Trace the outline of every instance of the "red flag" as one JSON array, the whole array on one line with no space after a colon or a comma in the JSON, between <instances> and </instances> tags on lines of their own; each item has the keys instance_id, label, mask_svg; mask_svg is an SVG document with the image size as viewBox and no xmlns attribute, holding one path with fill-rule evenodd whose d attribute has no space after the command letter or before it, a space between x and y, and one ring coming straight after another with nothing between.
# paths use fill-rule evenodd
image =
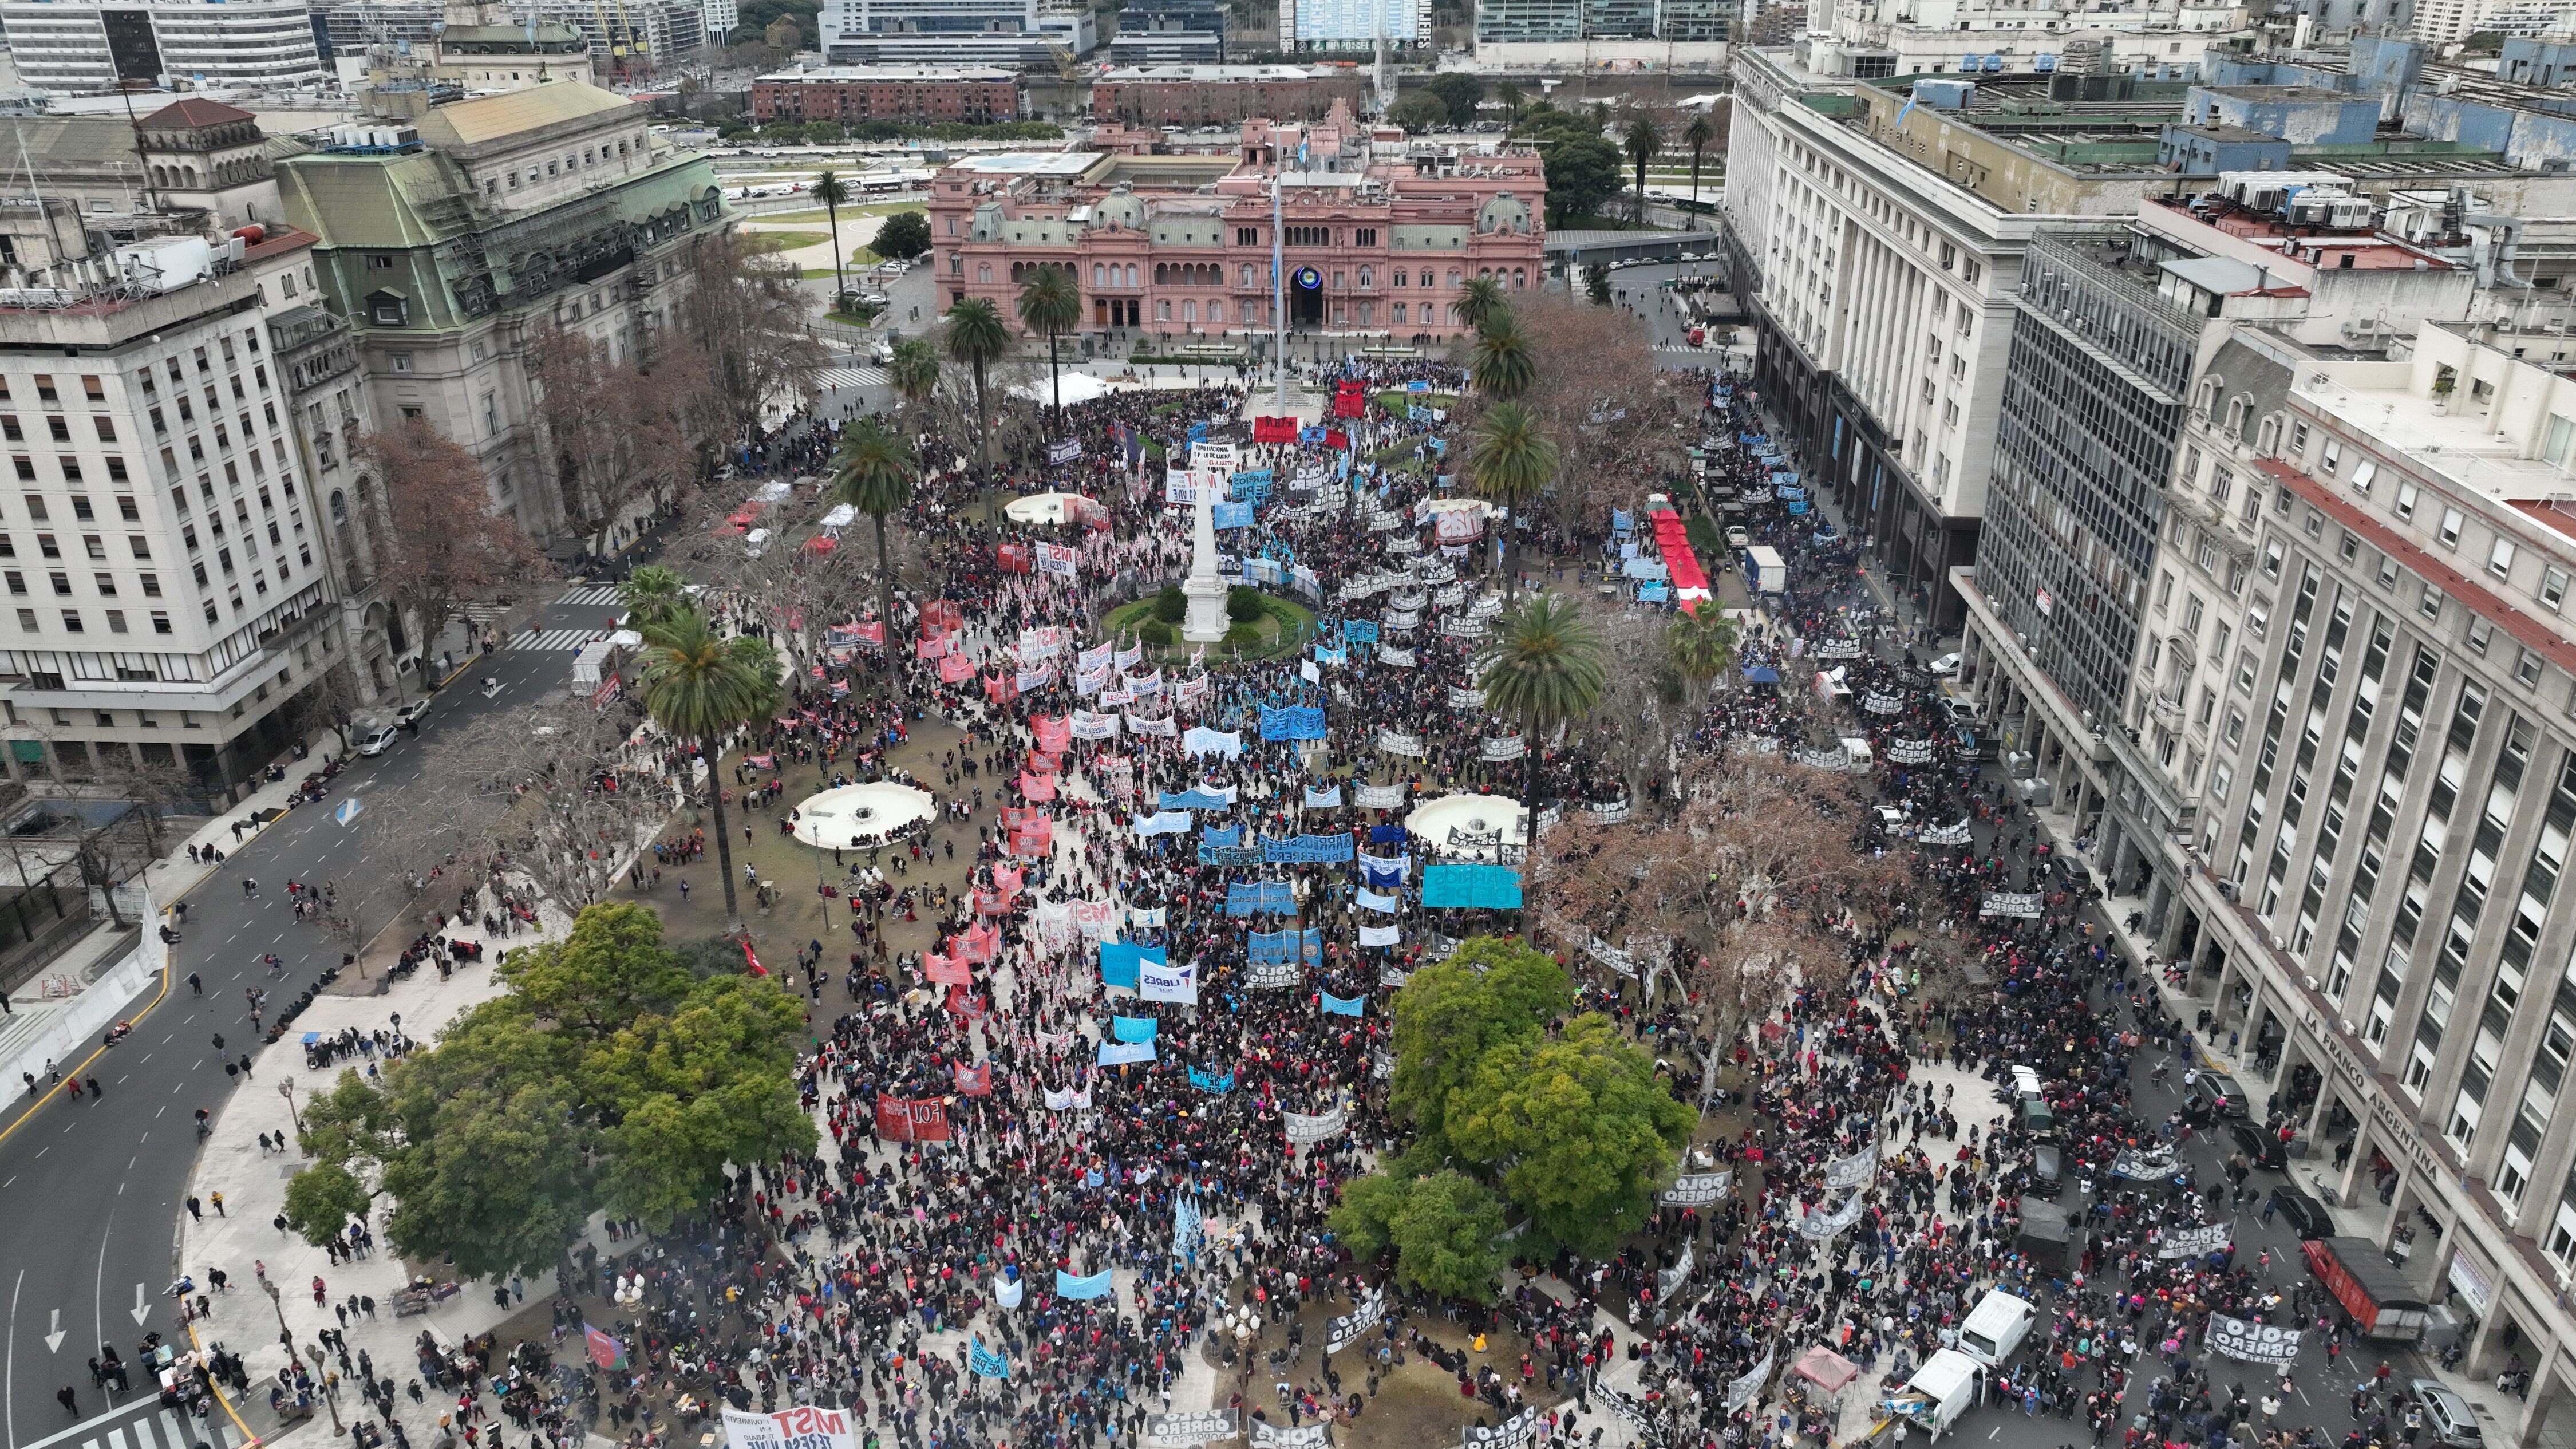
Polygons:
<instances>
[{"instance_id":1,"label":"red flag","mask_svg":"<svg viewBox=\"0 0 2576 1449\"><path fill-rule=\"evenodd\" d=\"M954 1078L957 1091L962 1095L975 1096L989 1096L991 1092L991 1064L987 1062L970 1067L960 1063L954 1069Z\"/></svg>"}]
</instances>

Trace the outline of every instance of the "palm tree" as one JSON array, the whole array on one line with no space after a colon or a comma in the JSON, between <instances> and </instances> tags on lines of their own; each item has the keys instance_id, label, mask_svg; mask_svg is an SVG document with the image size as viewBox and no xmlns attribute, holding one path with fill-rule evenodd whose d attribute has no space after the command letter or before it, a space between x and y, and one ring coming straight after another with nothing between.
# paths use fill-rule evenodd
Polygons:
<instances>
[{"instance_id":1,"label":"palm tree","mask_svg":"<svg viewBox=\"0 0 2576 1449\"><path fill-rule=\"evenodd\" d=\"M1080 324L1080 296L1071 272L1048 263L1038 266L1023 285L1017 306L1020 320L1033 331L1044 331L1049 341L1050 371L1054 405L1059 421L1062 414L1060 378L1057 354L1058 334Z\"/></svg>"},{"instance_id":2,"label":"palm tree","mask_svg":"<svg viewBox=\"0 0 2576 1449\"><path fill-rule=\"evenodd\" d=\"M896 645L892 599L894 575L890 561L885 522L887 515L907 506L913 495L917 464L910 448L899 436L885 429L873 415L858 419L843 429L833 464L832 483L834 498L872 517L878 553L880 620L885 630L884 667L891 674Z\"/></svg>"},{"instance_id":3,"label":"palm tree","mask_svg":"<svg viewBox=\"0 0 2576 1449\"><path fill-rule=\"evenodd\" d=\"M686 591L687 579L679 571L662 565L645 565L634 570L618 588L617 600L627 615L628 627L643 630L662 624L677 614L694 607Z\"/></svg>"},{"instance_id":4,"label":"palm tree","mask_svg":"<svg viewBox=\"0 0 2576 1449\"><path fill-rule=\"evenodd\" d=\"M932 396L939 382L942 364L937 349L924 339L905 339L894 343L888 370L889 378L896 391L917 409Z\"/></svg>"},{"instance_id":5,"label":"palm tree","mask_svg":"<svg viewBox=\"0 0 2576 1449\"><path fill-rule=\"evenodd\" d=\"M1535 382L1535 358L1528 339L1509 310L1500 310L1487 317L1473 345L1469 374L1478 391L1499 401L1519 398Z\"/></svg>"},{"instance_id":6,"label":"palm tree","mask_svg":"<svg viewBox=\"0 0 2576 1449\"><path fill-rule=\"evenodd\" d=\"M1683 135L1683 140L1691 149L1691 198L1695 209L1705 148L1717 138L1717 133L1708 113L1704 111L1695 115Z\"/></svg>"},{"instance_id":7,"label":"palm tree","mask_svg":"<svg viewBox=\"0 0 2576 1449\"><path fill-rule=\"evenodd\" d=\"M819 173L812 185L812 196L826 206L830 229L835 276L834 310L845 307L847 291L843 273L843 256L837 226L837 207L851 200L851 194L847 186L832 169L826 168Z\"/></svg>"},{"instance_id":8,"label":"palm tree","mask_svg":"<svg viewBox=\"0 0 2576 1449\"><path fill-rule=\"evenodd\" d=\"M1468 466L1471 485L1481 497L1514 512L1536 498L1554 479L1560 460L1559 448L1539 430L1535 417L1519 402L1507 400L1495 403L1481 415L1471 442ZM1506 567L1506 598L1516 595L1516 575ZM1506 519L1498 536L1506 549L1511 527Z\"/></svg>"},{"instance_id":9,"label":"palm tree","mask_svg":"<svg viewBox=\"0 0 2576 1449\"><path fill-rule=\"evenodd\" d=\"M1649 163L1662 148L1665 139L1650 116L1639 114L1630 121L1624 132L1623 145L1635 165L1637 184L1636 218L1641 221L1646 198L1646 174Z\"/></svg>"},{"instance_id":10,"label":"palm tree","mask_svg":"<svg viewBox=\"0 0 2576 1449\"><path fill-rule=\"evenodd\" d=\"M944 337L947 356L970 367L976 399L978 433L982 437L985 461L989 463L993 455L993 427L988 405L988 369L1008 354L1012 341L996 307L987 299L971 299L956 303L949 312Z\"/></svg>"},{"instance_id":11,"label":"palm tree","mask_svg":"<svg viewBox=\"0 0 2576 1449\"><path fill-rule=\"evenodd\" d=\"M728 920L740 918L719 767L723 738L731 730L764 716L779 696L777 680L761 678L697 610L685 609L647 630L642 679L643 702L648 715L670 733L698 744L707 766L709 794Z\"/></svg>"},{"instance_id":12,"label":"palm tree","mask_svg":"<svg viewBox=\"0 0 2576 1449\"><path fill-rule=\"evenodd\" d=\"M1599 702L1605 683L1602 640L1570 599L1541 592L1503 615L1499 630L1480 648L1481 684L1487 709L1518 721L1525 739L1523 804L1529 845L1534 857L1537 834L1538 773L1543 741L1559 728L1587 715Z\"/></svg>"},{"instance_id":13,"label":"palm tree","mask_svg":"<svg viewBox=\"0 0 2576 1449\"><path fill-rule=\"evenodd\" d=\"M1693 686L1704 687L1731 666L1735 656L1736 629L1732 620L1712 601L1700 601L1696 611L1679 613L1670 620L1665 632L1665 647L1676 671Z\"/></svg>"},{"instance_id":14,"label":"palm tree","mask_svg":"<svg viewBox=\"0 0 2576 1449\"><path fill-rule=\"evenodd\" d=\"M1501 282L1488 274L1465 282L1456 306L1462 322L1470 328L1481 331L1494 316L1508 311L1508 305Z\"/></svg>"}]
</instances>

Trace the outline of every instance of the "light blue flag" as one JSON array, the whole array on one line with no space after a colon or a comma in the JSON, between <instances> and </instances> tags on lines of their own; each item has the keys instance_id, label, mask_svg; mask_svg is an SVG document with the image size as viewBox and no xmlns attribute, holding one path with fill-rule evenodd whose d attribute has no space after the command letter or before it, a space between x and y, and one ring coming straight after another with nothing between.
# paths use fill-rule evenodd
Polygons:
<instances>
[{"instance_id":1,"label":"light blue flag","mask_svg":"<svg viewBox=\"0 0 2576 1449\"><path fill-rule=\"evenodd\" d=\"M1176 1195L1174 1201L1174 1225L1173 1240L1174 1252L1178 1254L1193 1254L1201 1242L1203 1215L1193 1199Z\"/></svg>"},{"instance_id":2,"label":"light blue flag","mask_svg":"<svg viewBox=\"0 0 2576 1449\"><path fill-rule=\"evenodd\" d=\"M973 1375L998 1380L1008 1379L1008 1361L1005 1354L988 1349L978 1337L971 1345L970 1356L970 1368Z\"/></svg>"},{"instance_id":3,"label":"light blue flag","mask_svg":"<svg viewBox=\"0 0 2576 1449\"><path fill-rule=\"evenodd\" d=\"M1130 1044L1103 1043L1099 1046L1096 1059L1097 1064L1104 1067L1131 1063L1150 1062L1157 1059L1156 1047L1152 1041Z\"/></svg>"},{"instance_id":4,"label":"light blue flag","mask_svg":"<svg viewBox=\"0 0 2576 1449\"><path fill-rule=\"evenodd\" d=\"M1113 1034L1116 1041L1124 1043L1141 1043L1155 1041L1159 1020L1152 1018L1133 1018L1116 1015L1113 1019Z\"/></svg>"},{"instance_id":5,"label":"light blue flag","mask_svg":"<svg viewBox=\"0 0 2576 1449\"><path fill-rule=\"evenodd\" d=\"M1357 1017L1363 1015L1365 998L1345 999L1338 998L1327 992L1319 993L1323 1011L1327 1013Z\"/></svg>"},{"instance_id":6,"label":"light blue flag","mask_svg":"<svg viewBox=\"0 0 2576 1449\"><path fill-rule=\"evenodd\" d=\"M1113 1274L1106 1270L1088 1277L1077 1277L1059 1268L1057 1275L1056 1290L1058 1297L1073 1300L1090 1300L1108 1297L1113 1293Z\"/></svg>"}]
</instances>

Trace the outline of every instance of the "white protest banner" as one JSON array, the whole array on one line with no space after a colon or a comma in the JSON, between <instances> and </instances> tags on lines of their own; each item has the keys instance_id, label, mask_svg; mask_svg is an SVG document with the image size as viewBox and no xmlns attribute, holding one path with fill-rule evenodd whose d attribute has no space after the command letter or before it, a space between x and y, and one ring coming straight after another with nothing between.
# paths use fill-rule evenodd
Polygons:
<instances>
[{"instance_id":1,"label":"white protest banner","mask_svg":"<svg viewBox=\"0 0 2576 1449\"><path fill-rule=\"evenodd\" d=\"M849 1412L813 1406L800 1406L774 1413L757 1413L724 1408L722 1418L728 1449L856 1449L855 1424Z\"/></svg>"},{"instance_id":2,"label":"white protest banner","mask_svg":"<svg viewBox=\"0 0 2576 1449\"><path fill-rule=\"evenodd\" d=\"M1244 971L1243 979L1245 988L1253 990L1294 989L1304 984L1304 966L1297 961L1248 965Z\"/></svg>"},{"instance_id":3,"label":"white protest banner","mask_svg":"<svg viewBox=\"0 0 2576 1449\"><path fill-rule=\"evenodd\" d=\"M1382 1286L1372 1286L1348 1313L1334 1317L1328 1322L1325 1339L1325 1352L1327 1356L1340 1351L1358 1341L1377 1325L1384 1315L1384 1295Z\"/></svg>"},{"instance_id":4,"label":"white protest banner","mask_svg":"<svg viewBox=\"0 0 2576 1449\"><path fill-rule=\"evenodd\" d=\"M2243 1361L2285 1365L2295 1361L2301 1342L2300 1330L2243 1320L2213 1312L2209 1317L2206 1339L2207 1347L2215 1353Z\"/></svg>"},{"instance_id":5,"label":"white protest banner","mask_svg":"<svg viewBox=\"0 0 2576 1449\"><path fill-rule=\"evenodd\" d=\"M1526 743L1522 736L1485 737L1481 740L1480 757L1485 762L1503 762L1522 758L1526 752Z\"/></svg>"},{"instance_id":6,"label":"white protest banner","mask_svg":"<svg viewBox=\"0 0 2576 1449\"><path fill-rule=\"evenodd\" d=\"M1885 745L1883 753L1892 764L1915 765L1929 763L1934 757L1934 745L1929 739L1892 739Z\"/></svg>"},{"instance_id":7,"label":"white protest banner","mask_svg":"<svg viewBox=\"0 0 2576 1449\"><path fill-rule=\"evenodd\" d=\"M1539 1412L1537 1405L1531 1403L1496 1427L1461 1426L1461 1449L1513 1449L1530 1442L1535 1434Z\"/></svg>"},{"instance_id":8,"label":"white protest banner","mask_svg":"<svg viewBox=\"0 0 2576 1449\"><path fill-rule=\"evenodd\" d=\"M1607 941L1595 936L1589 940L1586 950L1591 958L1619 975L1633 979L1637 974L1637 964L1631 952L1611 946Z\"/></svg>"},{"instance_id":9,"label":"white protest banner","mask_svg":"<svg viewBox=\"0 0 2576 1449\"><path fill-rule=\"evenodd\" d=\"M1384 810L1401 808L1407 797L1407 788L1402 784L1388 785L1363 784L1352 787L1351 798L1353 805L1359 808Z\"/></svg>"},{"instance_id":10,"label":"white protest banner","mask_svg":"<svg viewBox=\"0 0 2576 1449\"><path fill-rule=\"evenodd\" d=\"M1904 706L1902 697L1873 690L1863 696L1862 707L1868 712L1880 714L1895 714L1901 712Z\"/></svg>"},{"instance_id":11,"label":"white protest banner","mask_svg":"<svg viewBox=\"0 0 2576 1449\"><path fill-rule=\"evenodd\" d=\"M1142 1436L1143 1449L1191 1449L1197 1445L1233 1439L1241 1434L1235 1409L1206 1409L1149 1414Z\"/></svg>"},{"instance_id":12,"label":"white protest banner","mask_svg":"<svg viewBox=\"0 0 2576 1449\"><path fill-rule=\"evenodd\" d=\"M1673 1184L1659 1195L1659 1202L1669 1206L1698 1207L1714 1204L1725 1196L1731 1184L1732 1170L1705 1173L1685 1174L1676 1177Z\"/></svg>"},{"instance_id":13,"label":"white protest banner","mask_svg":"<svg viewBox=\"0 0 2576 1449\"><path fill-rule=\"evenodd\" d=\"M2193 1257L2225 1251L2232 1240L2231 1224L2218 1223L2185 1229L2168 1229L2157 1239L2157 1257L2165 1259Z\"/></svg>"},{"instance_id":14,"label":"white protest banner","mask_svg":"<svg viewBox=\"0 0 2576 1449\"><path fill-rule=\"evenodd\" d=\"M1830 1188L1856 1188L1870 1179L1878 1160L1878 1148L1873 1144L1852 1155L1828 1164L1824 1171L1824 1184Z\"/></svg>"},{"instance_id":15,"label":"white protest banner","mask_svg":"<svg viewBox=\"0 0 2576 1449\"><path fill-rule=\"evenodd\" d=\"M1686 1243L1681 1256L1673 1267L1659 1271L1657 1282L1658 1297L1668 1300L1689 1279L1696 1264L1691 1245Z\"/></svg>"},{"instance_id":16,"label":"white protest banner","mask_svg":"<svg viewBox=\"0 0 2576 1449\"><path fill-rule=\"evenodd\" d=\"M1416 758L1423 758L1428 753L1421 735L1401 732L1381 727L1377 734L1376 746L1381 752Z\"/></svg>"},{"instance_id":17,"label":"white protest banner","mask_svg":"<svg viewBox=\"0 0 2576 1449\"><path fill-rule=\"evenodd\" d=\"M1972 839L1969 820L1963 819L1954 825L1924 828L1917 837L1920 843L1931 845L1968 845Z\"/></svg>"},{"instance_id":18,"label":"white protest banner","mask_svg":"<svg viewBox=\"0 0 2576 1449\"><path fill-rule=\"evenodd\" d=\"M1195 976L1195 963L1184 965L1163 964L1140 960L1138 967L1139 977L1139 997L1144 1000L1195 1005L1199 999Z\"/></svg>"},{"instance_id":19,"label":"white protest banner","mask_svg":"<svg viewBox=\"0 0 2576 1449\"><path fill-rule=\"evenodd\" d=\"M1329 1422L1318 1422L1292 1428L1275 1425L1256 1418L1250 1425L1250 1443L1257 1449L1313 1449L1331 1444Z\"/></svg>"},{"instance_id":20,"label":"white protest banner","mask_svg":"<svg viewBox=\"0 0 2576 1449\"><path fill-rule=\"evenodd\" d=\"M1293 1143L1310 1143L1322 1141L1339 1133L1345 1125L1347 1114L1346 1109L1337 1107L1331 1111L1320 1114L1304 1114L1282 1111L1282 1116L1288 1142Z\"/></svg>"},{"instance_id":21,"label":"white protest banner","mask_svg":"<svg viewBox=\"0 0 2576 1449\"><path fill-rule=\"evenodd\" d=\"M1756 1366L1729 1384L1726 1392L1725 1407L1730 1414L1754 1400L1769 1377L1777 1349L1768 1350Z\"/></svg>"},{"instance_id":22,"label":"white protest banner","mask_svg":"<svg viewBox=\"0 0 2576 1449\"><path fill-rule=\"evenodd\" d=\"M1865 1194L1854 1192L1840 1207L1829 1213L1822 1211L1812 1211L1801 1221L1800 1230L1805 1236L1819 1240L1832 1238L1857 1221L1863 1211Z\"/></svg>"},{"instance_id":23,"label":"white protest banner","mask_svg":"<svg viewBox=\"0 0 2576 1449\"><path fill-rule=\"evenodd\" d=\"M2037 893L1988 892L1980 904L1980 917L2001 917L2036 919L2041 915L2042 897Z\"/></svg>"}]
</instances>

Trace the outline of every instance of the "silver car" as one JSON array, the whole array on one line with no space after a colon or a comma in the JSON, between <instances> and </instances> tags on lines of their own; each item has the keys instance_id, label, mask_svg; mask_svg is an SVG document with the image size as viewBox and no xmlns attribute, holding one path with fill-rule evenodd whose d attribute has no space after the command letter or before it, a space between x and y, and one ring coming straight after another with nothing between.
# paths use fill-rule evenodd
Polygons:
<instances>
[{"instance_id":1,"label":"silver car","mask_svg":"<svg viewBox=\"0 0 2576 1449\"><path fill-rule=\"evenodd\" d=\"M2420 1378L2409 1381L2409 1390L2422 1407L2426 1425L2437 1437L2437 1442L2447 1449L2484 1449L2482 1433L2473 1408L2458 1393L2435 1380Z\"/></svg>"}]
</instances>

